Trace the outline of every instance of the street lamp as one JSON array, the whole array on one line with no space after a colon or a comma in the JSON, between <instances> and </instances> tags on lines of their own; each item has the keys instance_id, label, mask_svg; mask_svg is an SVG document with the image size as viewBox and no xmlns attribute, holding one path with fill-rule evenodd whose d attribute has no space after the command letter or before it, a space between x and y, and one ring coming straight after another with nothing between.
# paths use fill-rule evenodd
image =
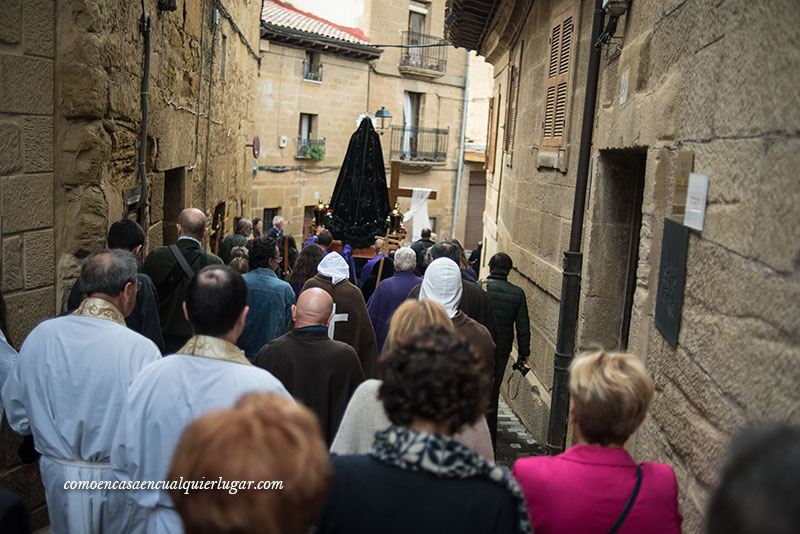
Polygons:
<instances>
[{"instance_id":1,"label":"street lamp","mask_svg":"<svg viewBox=\"0 0 800 534\"><path fill-rule=\"evenodd\" d=\"M379 127L377 128L378 132L382 134L390 126L392 117L391 113L382 106L375 114L376 119L379 120Z\"/></svg>"}]
</instances>

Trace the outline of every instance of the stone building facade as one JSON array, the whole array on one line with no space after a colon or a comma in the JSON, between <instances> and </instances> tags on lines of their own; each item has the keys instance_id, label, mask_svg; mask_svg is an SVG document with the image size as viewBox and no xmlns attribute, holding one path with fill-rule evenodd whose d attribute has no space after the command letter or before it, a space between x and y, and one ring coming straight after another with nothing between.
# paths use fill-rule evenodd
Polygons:
<instances>
[{"instance_id":1,"label":"stone building facade","mask_svg":"<svg viewBox=\"0 0 800 534\"><path fill-rule=\"evenodd\" d=\"M401 161L400 186L428 188L437 191L437 199L429 201L429 213L440 235L453 235L453 206L458 206L458 224L455 235L464 236L468 187L461 187L459 199L455 199L458 172L468 55L466 51L447 46L430 46L412 49L401 47L409 42L429 45L441 43L445 1L411 2L408 6L381 0L364 1L358 29L341 27L324 20L320 21L328 28L312 27L306 19L321 19L274 1L265 3L265 14L273 5L295 12L294 16L275 19L274 11L264 20L289 32L302 32L306 42L265 35L261 51L272 68L265 69L259 86L258 131L264 141L264 153L259 159L260 172L254 184L250 215L254 217L279 214L286 218L289 232L299 235L319 197L326 202L331 196L358 114L365 112L375 113L383 106L392 114L392 122L381 138L388 181L391 160ZM323 161L313 162L298 153L297 138L303 137L303 120L312 120L313 140L324 141L325 153ZM368 46L387 45L379 56L357 58L335 49L341 46ZM303 61L322 63L322 81L304 79ZM319 50L313 40L335 38L329 50ZM400 210L406 212L410 206L410 198L399 198ZM462 184L470 174L462 168Z\"/></svg>"},{"instance_id":2,"label":"stone building facade","mask_svg":"<svg viewBox=\"0 0 800 534\"><path fill-rule=\"evenodd\" d=\"M767 420L800 421L800 283L800 210L794 170L800 165L799 111L796 86L800 73L800 56L796 44L800 12L790 0L766 3L735 0L719 6L709 1L634 0L619 21L615 36L602 48L589 180L583 232L583 261L576 350L598 344L635 353L645 361L656 382L656 397L648 417L629 446L638 460L664 461L672 465L677 473L685 532L701 532L703 514L729 438L749 423ZM508 252L516 266L509 279L526 290L531 319L533 372L519 382L519 374L512 379L512 390L520 382L518 397L509 399L535 436L545 442L550 408L562 278L562 253L569 248L593 10L592 0L502 0L476 20L464 7L469 1L450 0L448 38L457 45L475 49L494 65L494 144L487 181L484 262L496 251ZM704 229L690 231L678 342L674 348L654 324L665 219L682 222L686 191L680 187L686 170L710 176Z\"/></svg>"},{"instance_id":3,"label":"stone building facade","mask_svg":"<svg viewBox=\"0 0 800 534\"><path fill-rule=\"evenodd\" d=\"M366 111L368 62L380 56L381 51L371 46L360 30L342 27L278 2L269 1L264 3L261 48L263 77L258 81L255 126L261 140L262 151L258 159L259 171L252 185L249 216L264 219L264 229L269 227L273 216L280 215L285 219L286 229L296 236L308 234L314 208L320 199L325 203L330 199L351 135L355 130L357 117Z\"/></svg>"},{"instance_id":4,"label":"stone building facade","mask_svg":"<svg viewBox=\"0 0 800 534\"><path fill-rule=\"evenodd\" d=\"M148 231L147 249L175 239L174 223L181 208L194 205L227 227L247 209L253 161L248 145L252 140L255 84L259 74L258 41L260 3L249 0L176 1L174 11L160 11L155 0L146 0L143 5L150 18L149 114L146 145L147 201L142 209L135 205L142 192L137 162L142 121L141 87L144 65L144 37L140 30L143 6L138 2L86 0L13 0L4 3L4 15L0 24L0 212L2 216L2 290L9 312L11 336L18 347L37 322L60 313L84 257L103 246L109 225L125 216L137 219ZM0 484L27 493L34 508L41 502L38 486L22 482L16 460L16 437L4 428ZM47 517L38 508L36 519Z\"/></svg>"}]
</instances>

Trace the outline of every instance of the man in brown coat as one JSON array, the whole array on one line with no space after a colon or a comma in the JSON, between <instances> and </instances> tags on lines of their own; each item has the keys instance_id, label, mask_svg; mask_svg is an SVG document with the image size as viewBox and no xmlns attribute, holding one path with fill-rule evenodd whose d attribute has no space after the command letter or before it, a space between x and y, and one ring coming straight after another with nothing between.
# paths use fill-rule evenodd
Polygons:
<instances>
[{"instance_id":1,"label":"man in brown coat","mask_svg":"<svg viewBox=\"0 0 800 534\"><path fill-rule=\"evenodd\" d=\"M363 296L358 287L349 282L349 266L342 256L335 252L329 252L317 266L318 274L306 281L301 292L313 287L324 289L333 299L334 314L328 330L329 338L349 344L356 350L366 378L377 378L377 345L375 335Z\"/></svg>"}]
</instances>

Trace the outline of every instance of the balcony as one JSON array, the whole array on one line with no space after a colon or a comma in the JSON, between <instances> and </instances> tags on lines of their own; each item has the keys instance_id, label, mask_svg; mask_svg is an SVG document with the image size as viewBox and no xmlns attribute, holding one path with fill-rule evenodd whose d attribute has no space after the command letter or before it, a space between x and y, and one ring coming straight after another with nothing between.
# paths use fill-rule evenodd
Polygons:
<instances>
[{"instance_id":1,"label":"balcony","mask_svg":"<svg viewBox=\"0 0 800 534\"><path fill-rule=\"evenodd\" d=\"M402 33L402 44L410 47L402 49L398 68L401 73L429 77L438 77L444 75L446 71L447 55L447 41L437 37L416 32L406 31Z\"/></svg>"},{"instance_id":2,"label":"balcony","mask_svg":"<svg viewBox=\"0 0 800 534\"><path fill-rule=\"evenodd\" d=\"M325 139L316 139L302 138L298 137L297 151L295 155L295 159L309 159L315 161L321 161L325 155Z\"/></svg>"},{"instance_id":3,"label":"balcony","mask_svg":"<svg viewBox=\"0 0 800 534\"><path fill-rule=\"evenodd\" d=\"M312 63L304 59L303 64L303 79L306 80L318 82L322 82L322 68L324 66L320 63Z\"/></svg>"},{"instance_id":4,"label":"balcony","mask_svg":"<svg viewBox=\"0 0 800 534\"><path fill-rule=\"evenodd\" d=\"M391 126L391 143L390 160L415 164L442 164L446 163L449 129L396 126Z\"/></svg>"}]
</instances>

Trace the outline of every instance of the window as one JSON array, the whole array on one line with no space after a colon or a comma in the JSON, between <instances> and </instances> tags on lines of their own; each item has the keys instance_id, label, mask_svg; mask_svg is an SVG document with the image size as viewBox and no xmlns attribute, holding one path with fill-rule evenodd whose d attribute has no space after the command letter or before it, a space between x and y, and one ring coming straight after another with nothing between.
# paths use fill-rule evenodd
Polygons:
<instances>
[{"instance_id":1,"label":"window","mask_svg":"<svg viewBox=\"0 0 800 534\"><path fill-rule=\"evenodd\" d=\"M300 113L299 132L299 138L302 140L310 139L313 138L314 128L314 124L316 121L316 115L310 114Z\"/></svg>"},{"instance_id":2,"label":"window","mask_svg":"<svg viewBox=\"0 0 800 534\"><path fill-rule=\"evenodd\" d=\"M520 51L517 64L511 66L509 77L509 90L506 115L504 147L504 151L508 153L513 151L514 136L516 123L517 109L517 104L519 89L520 70L522 62L522 49L524 46L524 40L520 47Z\"/></svg>"},{"instance_id":3,"label":"window","mask_svg":"<svg viewBox=\"0 0 800 534\"><path fill-rule=\"evenodd\" d=\"M403 119L403 132L402 149L407 159L416 159L415 155L418 149L418 139L420 124L420 117L422 101L422 93L406 92L404 94Z\"/></svg>"},{"instance_id":4,"label":"window","mask_svg":"<svg viewBox=\"0 0 800 534\"><path fill-rule=\"evenodd\" d=\"M303 64L303 79L313 81L322 82L322 65L320 62L319 54L311 51L305 51L305 58Z\"/></svg>"},{"instance_id":5,"label":"window","mask_svg":"<svg viewBox=\"0 0 800 534\"><path fill-rule=\"evenodd\" d=\"M224 81L226 78L226 70L227 48L227 38L223 33L222 37L221 52L221 76Z\"/></svg>"},{"instance_id":6,"label":"window","mask_svg":"<svg viewBox=\"0 0 800 534\"><path fill-rule=\"evenodd\" d=\"M574 22L573 14L571 9L555 17L552 22L551 36L549 40L549 53L544 112L542 142L542 147L559 148L563 146L566 122L568 87L571 64Z\"/></svg>"},{"instance_id":7,"label":"window","mask_svg":"<svg viewBox=\"0 0 800 534\"><path fill-rule=\"evenodd\" d=\"M408 27L409 31L421 34L425 34L425 24L427 9L415 5L410 6Z\"/></svg>"},{"instance_id":8,"label":"window","mask_svg":"<svg viewBox=\"0 0 800 534\"><path fill-rule=\"evenodd\" d=\"M325 150L325 139L320 137L317 131L317 115L300 113L297 151L294 157L302 159L310 159L318 162L324 158Z\"/></svg>"}]
</instances>

